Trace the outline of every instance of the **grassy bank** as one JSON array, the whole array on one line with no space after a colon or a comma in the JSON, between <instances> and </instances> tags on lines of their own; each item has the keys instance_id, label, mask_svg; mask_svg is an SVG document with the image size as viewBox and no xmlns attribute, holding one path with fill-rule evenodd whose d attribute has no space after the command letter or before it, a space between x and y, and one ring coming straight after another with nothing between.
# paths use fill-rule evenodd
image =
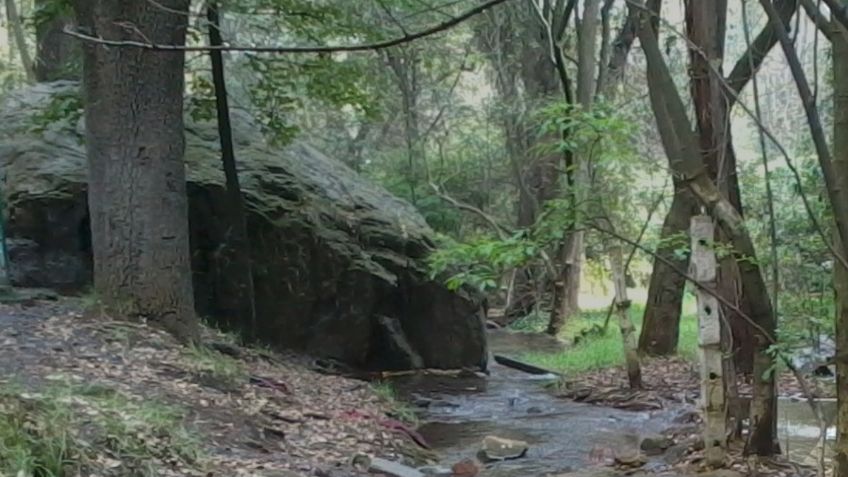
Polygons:
<instances>
[{"instance_id":1,"label":"grassy bank","mask_svg":"<svg viewBox=\"0 0 848 477\"><path fill-rule=\"evenodd\" d=\"M571 345L563 353L527 353L522 359L548 369L560 372L573 374L619 366L624 364L621 337L615 315L611 317L606 333L602 334L599 331L603 326L608 309L586 309L568 322L559 337ZM691 295L687 295L684 302L683 315L681 321L678 354L688 359L694 359L697 348L697 322L694 299ZM516 329L528 331L542 331L547 321L547 316L531 316L515 324ZM634 303L630 310L631 317L637 329L637 337L641 328L645 305ZM576 337L580 337L579 343L573 344Z\"/></svg>"}]
</instances>

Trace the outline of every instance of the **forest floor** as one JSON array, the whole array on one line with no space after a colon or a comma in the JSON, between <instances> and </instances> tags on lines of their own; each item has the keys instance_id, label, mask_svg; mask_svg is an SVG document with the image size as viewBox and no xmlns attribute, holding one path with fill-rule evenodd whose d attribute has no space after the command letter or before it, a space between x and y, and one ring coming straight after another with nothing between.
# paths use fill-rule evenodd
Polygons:
<instances>
[{"instance_id":1,"label":"forest floor","mask_svg":"<svg viewBox=\"0 0 848 477\"><path fill-rule=\"evenodd\" d=\"M606 332L601 331L607 316L607 309L589 309L568 323L560 336L566 347L562 352L530 352L523 354L521 358L543 368L560 373L567 377L564 384L573 391L572 395L587 401L615 405L625 407L633 405L631 394L621 391L629 388L625 371L622 344L615 317L611 317ZM700 385L697 358L697 318L684 305L684 313L681 319L678 352L677 356L662 358L644 358L641 363L645 389L654 391L654 398L692 403L699 392ZM802 387L792 372L781 364L778 368L778 388L781 396L796 399L805 399ZM816 398L835 398L835 380L831 377L819 377L810 375L804 377ZM517 324L516 329L526 331L540 331L544 325L544 320L532 319ZM643 306L635 303L630 312L638 335L644 310ZM750 395L750 378L739 382L740 395ZM592 389L592 396L585 395L588 389Z\"/></svg>"},{"instance_id":2,"label":"forest floor","mask_svg":"<svg viewBox=\"0 0 848 477\"><path fill-rule=\"evenodd\" d=\"M349 463L360 453L398 460L410 449L413 432L390 414L395 404L368 383L318 373L308 359L238 346L232 338L206 328L203 341L215 346L182 346L168 335L142 324L121 322L82 313L83 306L77 299L0 304L0 475L34 475L251 476L281 477L358 475Z\"/></svg>"}]
</instances>

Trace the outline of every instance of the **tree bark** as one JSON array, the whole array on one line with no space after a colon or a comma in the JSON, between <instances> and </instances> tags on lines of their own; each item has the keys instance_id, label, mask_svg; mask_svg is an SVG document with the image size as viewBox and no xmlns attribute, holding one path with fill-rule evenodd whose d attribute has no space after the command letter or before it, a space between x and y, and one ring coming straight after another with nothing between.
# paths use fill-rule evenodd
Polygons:
<instances>
[{"instance_id":1,"label":"tree bark","mask_svg":"<svg viewBox=\"0 0 848 477\"><path fill-rule=\"evenodd\" d=\"M750 316L758 328L755 338L757 354L754 364L754 384L751 413L750 451L762 455L771 455L779 449L776 438L776 390L774 376L774 361L768 354L769 347L774 343L776 323L766 285L756 261L755 248L741 215L721 193L710 176L699 153L700 149L697 138L692 132L683 102L676 90L675 85L661 52L657 39L643 17L639 30L639 37L647 59L649 92L652 107L665 146L677 144L677 148L672 150L666 149L670 167L681 179L716 220L730 239L736 253L748 259L739 261L739 265L744 293L749 295L751 310Z\"/></svg>"},{"instance_id":2,"label":"tree bark","mask_svg":"<svg viewBox=\"0 0 848 477\"><path fill-rule=\"evenodd\" d=\"M707 169L721 192L741 214L743 210L739 188L735 153L733 149L727 96L721 76L721 66L723 62L726 25L727 0L686 0L686 24L687 36L697 49L690 49L690 81L701 150ZM737 372L749 373L753 371L753 334L750 326L733 311L724 307L723 312L732 330L732 350ZM721 259L717 283L722 296L727 300L747 312L749 308L741 291L739 271L733 255ZM727 243L728 239L718 230L717 241Z\"/></svg>"},{"instance_id":3,"label":"tree bark","mask_svg":"<svg viewBox=\"0 0 848 477\"><path fill-rule=\"evenodd\" d=\"M676 354L679 337L679 327L686 280L673 270L687 270L690 256L677 254L676 251L685 245L690 219L698 210L697 202L688 189L675 181L675 190L671 205L664 221L661 233L661 244L657 250L657 254L675 265L673 269L662 260L654 260L648 291L648 294L639 341L639 352L652 356L666 356Z\"/></svg>"},{"instance_id":4,"label":"tree bark","mask_svg":"<svg viewBox=\"0 0 848 477\"><path fill-rule=\"evenodd\" d=\"M115 48L89 43L83 46L86 140L89 170L88 198L93 246L95 291L107 310L129 318L150 320L184 340L197 338L198 322L194 310L190 261L184 152L185 147L183 118L184 54L176 52L158 52L129 48ZM117 0L75 0L74 5L79 25L97 36L119 40L138 39L139 32L124 27L129 21L147 39L155 43L181 45L185 43L189 0L160 0L164 9L147 2L125 2Z\"/></svg>"},{"instance_id":5,"label":"tree bark","mask_svg":"<svg viewBox=\"0 0 848 477\"><path fill-rule=\"evenodd\" d=\"M36 25L36 42L37 48L36 59L34 68L36 80L40 82L63 80L79 80L81 76L82 59L79 43L62 32L67 27L75 27L72 12L66 12L63 7L57 11L48 11L49 17ZM53 10L56 2L51 0L36 0L36 10Z\"/></svg>"},{"instance_id":6,"label":"tree bark","mask_svg":"<svg viewBox=\"0 0 848 477\"><path fill-rule=\"evenodd\" d=\"M230 114L222 51L210 51L213 81L215 91L218 128L222 154L222 166L225 174L226 188L230 208L228 221L232 230L224 249L230 256L221 261L227 264L223 273L234 286L233 293L227 294L230 301L231 313L239 318L238 326L249 338L255 339L257 330L252 259L244 200L241 191L234 150ZM208 33L211 45L223 45L217 1L211 0L207 6Z\"/></svg>"},{"instance_id":7,"label":"tree bark","mask_svg":"<svg viewBox=\"0 0 848 477\"><path fill-rule=\"evenodd\" d=\"M848 477L848 352L848 278L848 272L839 260L835 260L834 285L836 292L836 331L837 357L836 362L837 378L837 439L834 458L834 477ZM838 182L843 187L848 184L848 38L839 31L835 31L831 37L834 93L833 166L838 178ZM836 249L845 253L845 247L838 235L834 233Z\"/></svg>"}]
</instances>

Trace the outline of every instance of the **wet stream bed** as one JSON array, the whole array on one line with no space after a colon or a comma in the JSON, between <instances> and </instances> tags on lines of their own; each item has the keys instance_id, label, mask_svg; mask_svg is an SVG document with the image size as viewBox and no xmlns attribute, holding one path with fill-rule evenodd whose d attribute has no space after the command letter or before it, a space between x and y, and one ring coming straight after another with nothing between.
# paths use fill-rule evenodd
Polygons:
<instances>
[{"instance_id":1,"label":"wet stream bed","mask_svg":"<svg viewBox=\"0 0 848 477\"><path fill-rule=\"evenodd\" d=\"M555 381L556 376L536 376L493 364L488 377L480 376L457 377L418 375L397 379L394 384L400 395L420 408L421 425L419 432L440 456L441 466L449 468L452 464L477 456L486 435L528 442L530 448L524 458L488 465L481 475L496 477L540 476L568 472L598 464L593 458L599 450L611 450L615 453L638 449L642 438L656 436L674 425L675 417L693 409L691 405L669 404L663 410L638 412L584 404L557 397L545 385ZM803 462L813 455L818 437L818 425L806 403L786 400L780 403L780 432L781 444L797 462ZM515 356L528 349L557 351L562 345L547 337L498 331L489 342L493 352ZM664 466L663 456L648 460L647 469Z\"/></svg>"}]
</instances>

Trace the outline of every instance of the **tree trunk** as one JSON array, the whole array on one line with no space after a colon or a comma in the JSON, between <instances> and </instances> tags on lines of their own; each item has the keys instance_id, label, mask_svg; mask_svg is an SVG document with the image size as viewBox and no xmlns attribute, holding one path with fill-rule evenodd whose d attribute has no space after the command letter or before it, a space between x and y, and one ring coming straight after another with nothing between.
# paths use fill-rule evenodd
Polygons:
<instances>
[{"instance_id":1,"label":"tree trunk","mask_svg":"<svg viewBox=\"0 0 848 477\"><path fill-rule=\"evenodd\" d=\"M699 351L701 391L701 405L703 410L705 455L707 465L715 467L724 466L726 454L726 434L725 430L726 410L723 373L724 369L719 303L716 297L705 290L714 289L717 272L714 244L715 232L711 217L701 215L697 215L692 217L690 233L692 245L691 272L697 281L704 288L699 288L697 292L699 334Z\"/></svg>"},{"instance_id":2,"label":"tree trunk","mask_svg":"<svg viewBox=\"0 0 848 477\"><path fill-rule=\"evenodd\" d=\"M649 92L652 106L669 160L669 165L680 178L687 183L692 192L717 221L729 238L736 252L747 259L738 262L743 288L749 298L751 309L750 318L757 324L754 375L755 381L751 409L750 451L762 455L772 455L778 448L776 437L776 391L773 368L774 361L768 354L769 347L774 343L776 322L767 288L757 263L755 249L749 233L739 212L721 193L704 166L697 138L693 135L683 102L676 90L656 38L643 15L643 21L640 25L639 36L647 59ZM670 151L668 145L679 145Z\"/></svg>"},{"instance_id":3,"label":"tree trunk","mask_svg":"<svg viewBox=\"0 0 848 477\"><path fill-rule=\"evenodd\" d=\"M423 145L420 140L420 133L418 100L420 92L419 83L419 64L417 52L401 48L400 50L387 52L388 63L395 75L402 99L402 108L404 116L404 124L405 140L407 151L407 184L412 204L417 204L418 167L424 166Z\"/></svg>"},{"instance_id":4,"label":"tree trunk","mask_svg":"<svg viewBox=\"0 0 848 477\"><path fill-rule=\"evenodd\" d=\"M649 284L648 294L639 341L639 352L652 356L666 356L676 353L678 344L681 312L686 280L673 269L687 270L689 262L689 255L680 255L675 251L686 246L690 219L697 212L698 204L690 191L681 185L675 184L675 191L670 208L664 221L661 236L661 244L657 250L657 254L674 264L674 269L661 260L655 258Z\"/></svg>"},{"instance_id":5,"label":"tree trunk","mask_svg":"<svg viewBox=\"0 0 848 477\"><path fill-rule=\"evenodd\" d=\"M184 54L171 52L158 52L129 48L110 48L88 42L84 47L84 77L86 140L89 168L88 198L93 246L95 290L107 310L129 318L150 320L184 340L196 339L199 321L194 312L190 261L184 153L185 148L183 118ZM95 36L117 40L138 40L138 34L122 26L129 22L136 26L145 39L158 44L184 45L188 18L187 13L189 0L160 0L165 9L146 2L128 3L116 0L75 0L78 24Z\"/></svg>"},{"instance_id":6,"label":"tree trunk","mask_svg":"<svg viewBox=\"0 0 848 477\"><path fill-rule=\"evenodd\" d=\"M233 293L226 294L233 315L239 318L237 329L242 329L249 338L255 339L257 330L252 260L244 201L241 191L234 149L222 51L210 51L213 81L215 91L218 128L222 153L222 164L225 175L227 193L230 209L227 220L231 227L231 233L228 237L224 252L230 256L221 259L226 265L223 274L233 286ZM217 1L211 0L207 7L208 31L211 46L223 45Z\"/></svg>"},{"instance_id":7,"label":"tree trunk","mask_svg":"<svg viewBox=\"0 0 848 477\"><path fill-rule=\"evenodd\" d=\"M32 82L35 81L35 73L33 67L33 62L26 43L26 36L23 28L23 24L17 9L16 0L5 0L6 15L8 21L7 26L13 35L15 45L21 59L21 63L26 75L28 81Z\"/></svg>"},{"instance_id":8,"label":"tree trunk","mask_svg":"<svg viewBox=\"0 0 848 477\"><path fill-rule=\"evenodd\" d=\"M35 65L35 76L37 81L42 82L60 80L80 80L82 63L79 42L62 32L67 27L76 27L71 12L65 12L63 8L59 11L50 11L50 16L36 26L36 41L37 49ZM36 9L42 11L55 9L53 0L36 0Z\"/></svg>"},{"instance_id":9,"label":"tree trunk","mask_svg":"<svg viewBox=\"0 0 848 477\"><path fill-rule=\"evenodd\" d=\"M640 362L634 326L630 316L630 301L627 294L625 262L621 245L617 243L610 249L610 262L615 291L615 307L618 318L622 341L622 346L630 389L642 389L642 383Z\"/></svg>"},{"instance_id":10,"label":"tree trunk","mask_svg":"<svg viewBox=\"0 0 848 477\"><path fill-rule=\"evenodd\" d=\"M834 458L834 477L848 477L848 272L839 260L835 260L834 285L836 292L836 312L837 358L836 362L837 376L837 439ZM841 186L848 185L848 39L838 31L832 37L832 55L834 94L833 166ZM845 246L839 239L839 234L835 234L837 249L845 255Z\"/></svg>"},{"instance_id":11,"label":"tree trunk","mask_svg":"<svg viewBox=\"0 0 848 477\"><path fill-rule=\"evenodd\" d=\"M584 250L584 232L581 227L574 227L568 233L562 248L562 262L555 286L555 305L552 309L547 332L554 336L558 334L570 316L580 311L578 302ZM581 108L588 111L592 108L595 94L597 66L597 39L600 20L600 0L585 0L583 6L583 16L579 24L578 39L577 92L577 102ZM585 204L591 187L589 170L591 158L577 154L574 159L576 170L573 180L569 185L577 226L585 213Z\"/></svg>"},{"instance_id":12,"label":"tree trunk","mask_svg":"<svg viewBox=\"0 0 848 477\"><path fill-rule=\"evenodd\" d=\"M726 26L727 0L686 0L686 28L688 38L700 51L690 50L690 66L691 86L701 150L707 169L721 192L742 215L741 195L739 190L735 152L732 143L728 105L729 101L723 85L721 74L721 65L723 61ZM751 373L753 369L752 329L733 310L723 307L725 322L731 324L733 341L733 354L738 372ZM741 293L739 271L733 255L722 258L717 282L720 292L725 299L747 312L749 309ZM719 231L717 239L727 244L728 239Z\"/></svg>"}]
</instances>

